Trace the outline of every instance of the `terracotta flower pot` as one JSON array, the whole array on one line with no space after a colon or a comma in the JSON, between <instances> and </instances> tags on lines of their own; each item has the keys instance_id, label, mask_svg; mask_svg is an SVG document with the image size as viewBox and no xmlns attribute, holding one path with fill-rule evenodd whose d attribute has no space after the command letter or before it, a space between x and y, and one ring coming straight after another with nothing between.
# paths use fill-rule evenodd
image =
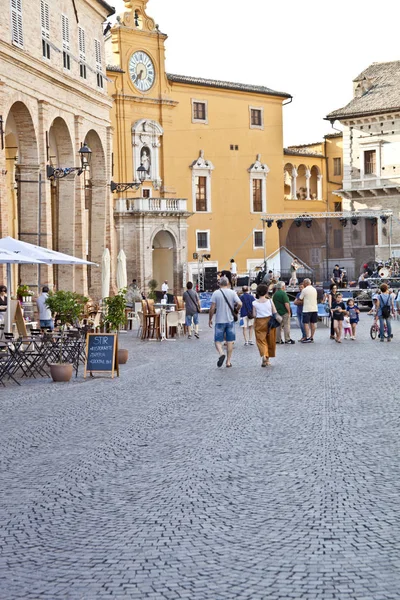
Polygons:
<instances>
[{"instance_id":1,"label":"terracotta flower pot","mask_svg":"<svg viewBox=\"0 0 400 600\"><path fill-rule=\"evenodd\" d=\"M50 373L52 378L54 382L68 382L72 378L73 370L73 365L69 363L60 364L56 363L52 363L54 364L50 364Z\"/></svg>"},{"instance_id":2,"label":"terracotta flower pot","mask_svg":"<svg viewBox=\"0 0 400 600\"><path fill-rule=\"evenodd\" d=\"M128 350L126 349L118 349L118 364L126 364L128 359Z\"/></svg>"}]
</instances>

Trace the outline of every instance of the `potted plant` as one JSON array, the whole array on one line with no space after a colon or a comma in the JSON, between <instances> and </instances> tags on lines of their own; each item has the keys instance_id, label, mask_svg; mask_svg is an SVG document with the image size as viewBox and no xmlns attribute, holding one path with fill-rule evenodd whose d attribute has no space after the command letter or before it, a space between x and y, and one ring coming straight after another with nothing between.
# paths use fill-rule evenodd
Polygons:
<instances>
[{"instance_id":1,"label":"potted plant","mask_svg":"<svg viewBox=\"0 0 400 600\"><path fill-rule=\"evenodd\" d=\"M65 291L61 290L53 293L50 293L46 300L46 303L53 315L56 314L61 326L61 332L59 358L59 362L50 364L50 371L53 381L70 381L73 371L73 364L63 362L63 344L65 336L65 330L67 325L74 325L78 322L84 311L84 307L88 300L87 298L75 292Z\"/></svg>"},{"instance_id":2,"label":"potted plant","mask_svg":"<svg viewBox=\"0 0 400 600\"><path fill-rule=\"evenodd\" d=\"M158 285L158 283L155 279L151 279L149 282L148 286L150 290L148 297L149 299L156 300L156 296L155 291Z\"/></svg>"},{"instance_id":3,"label":"potted plant","mask_svg":"<svg viewBox=\"0 0 400 600\"><path fill-rule=\"evenodd\" d=\"M115 296L104 298L105 312L104 322L106 327L107 332L113 332L118 333L120 329L126 322L126 289L121 289ZM118 349L118 364L125 364L128 359L128 349Z\"/></svg>"},{"instance_id":4,"label":"potted plant","mask_svg":"<svg viewBox=\"0 0 400 600\"><path fill-rule=\"evenodd\" d=\"M28 285L22 284L24 285L19 285L17 289L17 295L18 299L22 302L31 302L32 300L33 292L30 290Z\"/></svg>"}]
</instances>

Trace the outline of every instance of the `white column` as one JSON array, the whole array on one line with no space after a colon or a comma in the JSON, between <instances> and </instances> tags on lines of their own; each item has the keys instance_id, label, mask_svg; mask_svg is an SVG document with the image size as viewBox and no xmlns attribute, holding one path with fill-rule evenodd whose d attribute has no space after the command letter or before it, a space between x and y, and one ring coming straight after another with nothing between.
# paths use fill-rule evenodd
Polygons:
<instances>
[{"instance_id":1,"label":"white column","mask_svg":"<svg viewBox=\"0 0 400 600\"><path fill-rule=\"evenodd\" d=\"M317 177L317 198L318 200L322 200L323 193L322 192L322 176L320 173Z\"/></svg>"},{"instance_id":2,"label":"white column","mask_svg":"<svg viewBox=\"0 0 400 600\"><path fill-rule=\"evenodd\" d=\"M292 188L291 192L292 200L298 199L297 198L297 172L296 168L293 168L292 173Z\"/></svg>"},{"instance_id":3,"label":"white column","mask_svg":"<svg viewBox=\"0 0 400 600\"><path fill-rule=\"evenodd\" d=\"M311 172L307 168L305 176L306 178L306 199L309 200L310 200L310 182Z\"/></svg>"}]
</instances>

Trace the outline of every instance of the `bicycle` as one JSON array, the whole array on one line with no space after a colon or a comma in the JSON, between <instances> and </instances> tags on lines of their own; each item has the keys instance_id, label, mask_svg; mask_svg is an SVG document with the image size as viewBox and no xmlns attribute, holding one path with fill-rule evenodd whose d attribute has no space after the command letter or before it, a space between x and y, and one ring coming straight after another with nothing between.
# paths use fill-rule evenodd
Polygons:
<instances>
[{"instance_id":1,"label":"bicycle","mask_svg":"<svg viewBox=\"0 0 400 600\"><path fill-rule=\"evenodd\" d=\"M374 321L370 329L370 337L374 340L378 337L379 339L380 331L379 321ZM384 338L388 338L387 325L385 321L384 324Z\"/></svg>"}]
</instances>

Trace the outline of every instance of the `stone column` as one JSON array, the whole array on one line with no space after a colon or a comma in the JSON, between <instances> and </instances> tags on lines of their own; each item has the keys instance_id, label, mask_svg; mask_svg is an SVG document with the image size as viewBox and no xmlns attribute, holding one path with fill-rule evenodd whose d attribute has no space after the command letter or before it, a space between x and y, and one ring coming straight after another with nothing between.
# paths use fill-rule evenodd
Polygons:
<instances>
[{"instance_id":1,"label":"stone column","mask_svg":"<svg viewBox=\"0 0 400 600\"><path fill-rule=\"evenodd\" d=\"M296 168L293 168L292 172L291 191L292 200L297 199L297 172Z\"/></svg>"},{"instance_id":2,"label":"stone column","mask_svg":"<svg viewBox=\"0 0 400 600\"><path fill-rule=\"evenodd\" d=\"M91 261L101 265L103 251L106 246L106 209L108 193L108 188L106 180L103 173L99 173L92 180L91 225L91 238L90 242L91 250ZM91 287L89 291L90 296L94 299L101 299L101 277L99 268L92 267L92 276Z\"/></svg>"},{"instance_id":3,"label":"stone column","mask_svg":"<svg viewBox=\"0 0 400 600\"><path fill-rule=\"evenodd\" d=\"M307 169L305 174L306 180L306 199L308 200L312 199L310 197L310 183L311 173L309 169Z\"/></svg>"},{"instance_id":4,"label":"stone column","mask_svg":"<svg viewBox=\"0 0 400 600\"><path fill-rule=\"evenodd\" d=\"M322 177L324 177L320 174L318 174L317 177L317 198L318 200L322 200L323 198L322 181Z\"/></svg>"},{"instance_id":5,"label":"stone column","mask_svg":"<svg viewBox=\"0 0 400 600\"><path fill-rule=\"evenodd\" d=\"M85 186L87 173L85 172L75 179L73 192L74 204L75 233L74 238L74 250L73 255L79 258L87 259L87 241L86 237L87 227L87 214L85 208ZM75 291L84 295L88 295L87 266L74 267L74 279ZM74 143L75 156L79 156L78 152L84 139L83 118L79 116L75 116L74 123L75 128L73 144Z\"/></svg>"}]
</instances>

